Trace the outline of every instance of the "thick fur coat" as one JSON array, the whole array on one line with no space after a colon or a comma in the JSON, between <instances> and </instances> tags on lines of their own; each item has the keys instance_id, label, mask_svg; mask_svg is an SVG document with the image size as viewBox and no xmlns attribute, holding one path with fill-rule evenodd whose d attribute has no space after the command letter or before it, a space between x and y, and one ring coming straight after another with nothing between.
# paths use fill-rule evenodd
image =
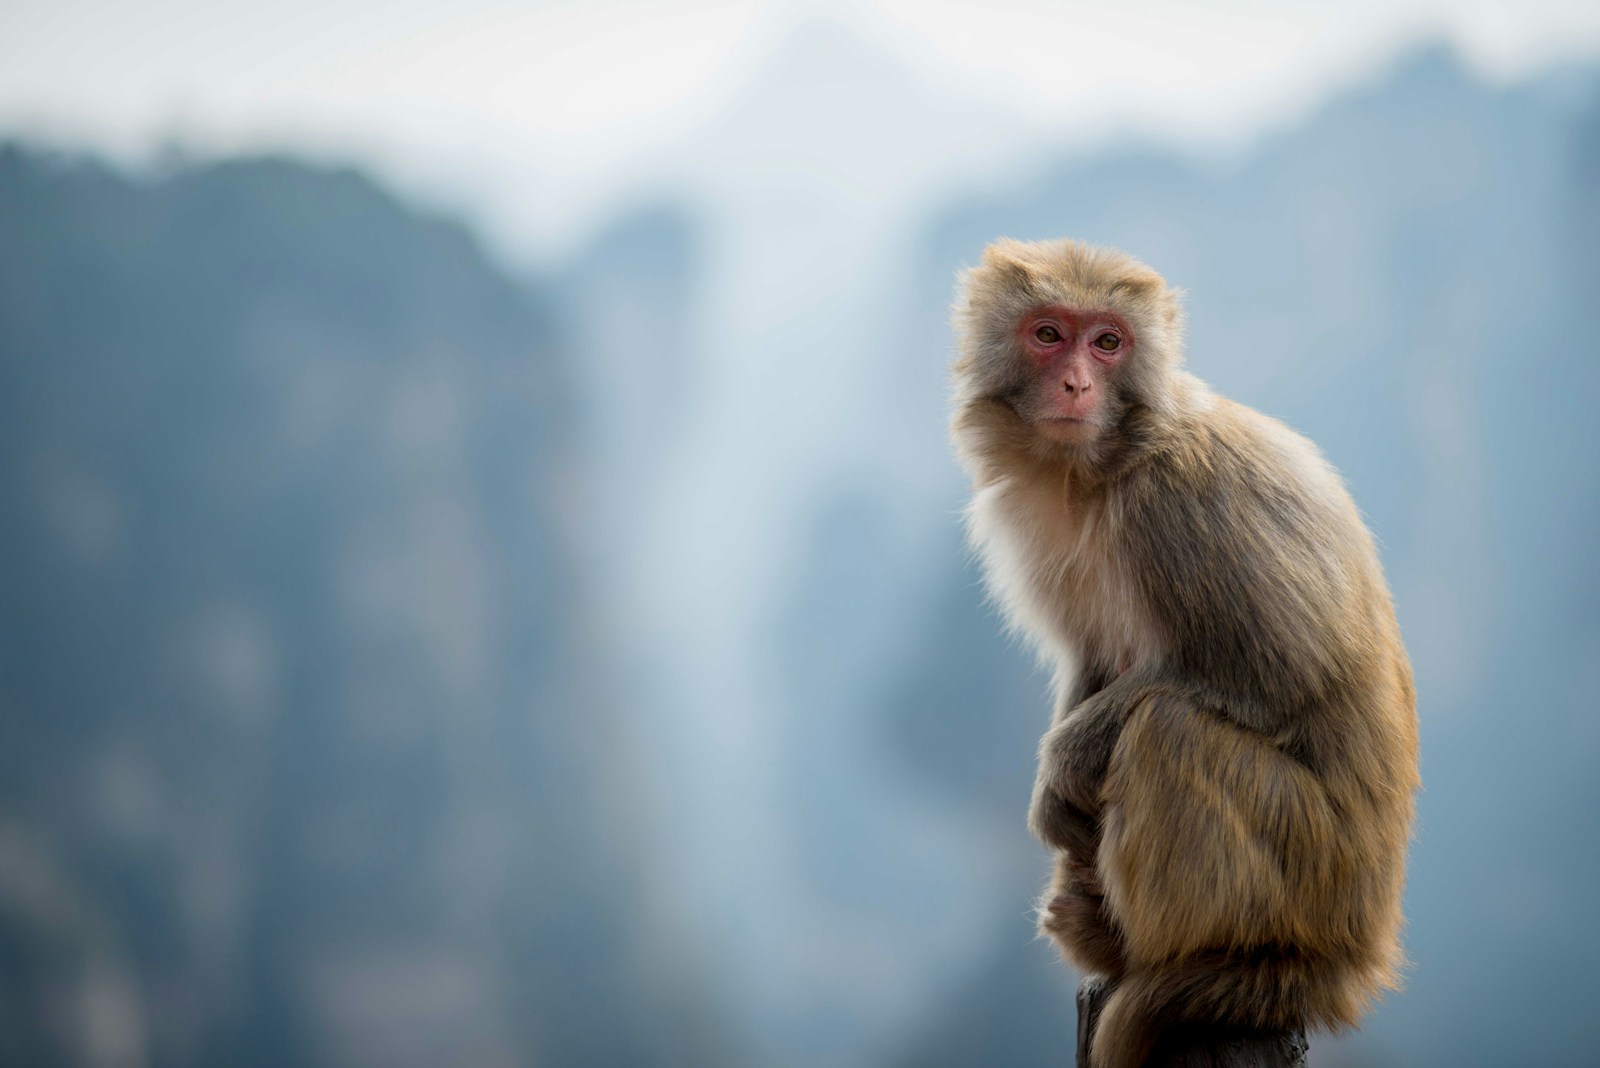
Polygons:
<instances>
[{"instance_id":1,"label":"thick fur coat","mask_svg":"<svg viewBox=\"0 0 1600 1068\"><path fill-rule=\"evenodd\" d=\"M1122 253L1066 241L1029 244L998 242L962 278L954 317L960 348L953 366L953 442L974 486L967 524L995 601L1056 671L1058 704L1042 746L1030 825L1059 855L1054 881L1041 907L1041 926L1073 961L1115 984L1092 1043L1095 1068L1130 1068L1144 1061L1165 1027L1213 1021L1260 1028L1341 1028L1354 1025L1373 998L1397 984L1404 864L1418 779L1413 680L1373 541L1335 471L1310 442L1268 417L1215 395L1182 368L1182 317L1176 296L1154 271ZM1130 327L1132 351L1108 376L1102 421L1092 439L1063 445L1039 433L1021 402L1037 372L1018 344L1018 325L1035 309L1052 306L1114 313Z\"/></svg>"}]
</instances>

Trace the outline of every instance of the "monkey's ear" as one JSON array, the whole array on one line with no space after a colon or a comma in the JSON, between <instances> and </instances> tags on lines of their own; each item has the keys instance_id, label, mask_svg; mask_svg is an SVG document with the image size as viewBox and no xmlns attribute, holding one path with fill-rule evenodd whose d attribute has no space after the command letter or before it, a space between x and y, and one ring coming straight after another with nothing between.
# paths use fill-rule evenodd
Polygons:
<instances>
[{"instance_id":1,"label":"monkey's ear","mask_svg":"<svg viewBox=\"0 0 1600 1068\"><path fill-rule=\"evenodd\" d=\"M1114 299L1118 297L1129 298L1138 301L1158 301L1175 295L1158 273L1141 266L1123 274L1111 285L1108 296Z\"/></svg>"},{"instance_id":2,"label":"monkey's ear","mask_svg":"<svg viewBox=\"0 0 1600 1068\"><path fill-rule=\"evenodd\" d=\"M1026 289L1031 286L1035 278L1033 267L1020 255L1021 244L1011 239L1003 239L986 246L982 256L982 266L1003 288Z\"/></svg>"}]
</instances>

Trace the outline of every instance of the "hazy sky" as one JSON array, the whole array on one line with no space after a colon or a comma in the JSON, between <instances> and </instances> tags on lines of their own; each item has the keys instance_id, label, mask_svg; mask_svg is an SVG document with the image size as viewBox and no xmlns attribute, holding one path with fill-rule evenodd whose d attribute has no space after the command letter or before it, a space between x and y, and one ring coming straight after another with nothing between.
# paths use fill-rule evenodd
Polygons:
<instances>
[{"instance_id":1,"label":"hazy sky","mask_svg":"<svg viewBox=\"0 0 1600 1068\"><path fill-rule=\"evenodd\" d=\"M668 174L689 182L727 163L694 135L778 60L793 29L817 13L846 25L938 96L918 111L930 119L960 100L988 110L983 149L1036 136L1061 142L1130 128L1201 145L1233 141L1296 112L1423 38L1448 38L1484 73L1506 79L1548 62L1600 53L1600 4L1578 0L1394 0L1066 3L1020 0L979 4L937 0L705 3L670 0L575 2L280 0L272 5L225 0L147 0L138 4L69 0L0 0L0 130L137 156L167 142L204 153L284 146L312 155L374 162L412 186L488 213L532 243L570 241L621 191ZM848 113L790 108L788 121L821 128L795 131L814 138L854 120ZM925 172L919 138L912 130L898 150Z\"/></svg>"}]
</instances>

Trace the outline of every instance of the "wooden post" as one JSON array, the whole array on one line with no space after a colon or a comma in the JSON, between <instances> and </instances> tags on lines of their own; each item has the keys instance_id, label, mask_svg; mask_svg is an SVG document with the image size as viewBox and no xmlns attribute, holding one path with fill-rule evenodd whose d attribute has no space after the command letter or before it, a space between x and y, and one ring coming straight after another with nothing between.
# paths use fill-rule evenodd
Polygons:
<instances>
[{"instance_id":1,"label":"wooden post","mask_svg":"<svg viewBox=\"0 0 1600 1068\"><path fill-rule=\"evenodd\" d=\"M1264 1031L1215 1025L1186 1025L1173 1028L1163 1035L1146 1064L1146 1068L1307 1068L1307 1042L1300 1032ZM1093 1029L1112 987L1103 978L1092 976L1082 980L1077 995L1078 1023L1077 1068L1090 1068L1089 1054Z\"/></svg>"}]
</instances>

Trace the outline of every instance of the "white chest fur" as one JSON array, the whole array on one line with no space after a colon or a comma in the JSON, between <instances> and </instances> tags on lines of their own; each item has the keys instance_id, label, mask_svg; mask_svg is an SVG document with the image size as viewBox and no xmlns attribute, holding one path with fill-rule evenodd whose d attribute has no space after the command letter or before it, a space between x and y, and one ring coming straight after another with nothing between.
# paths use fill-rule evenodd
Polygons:
<instances>
[{"instance_id":1,"label":"white chest fur","mask_svg":"<svg viewBox=\"0 0 1600 1068\"><path fill-rule=\"evenodd\" d=\"M1029 480L1006 480L978 491L968 510L969 537L983 558L989 589L1013 627L1037 644L1041 656L1065 679L1089 661L1118 671L1158 654L1161 643L1148 606L1126 567L1119 518L1103 498L1074 499L1063 482L1041 478Z\"/></svg>"}]
</instances>

